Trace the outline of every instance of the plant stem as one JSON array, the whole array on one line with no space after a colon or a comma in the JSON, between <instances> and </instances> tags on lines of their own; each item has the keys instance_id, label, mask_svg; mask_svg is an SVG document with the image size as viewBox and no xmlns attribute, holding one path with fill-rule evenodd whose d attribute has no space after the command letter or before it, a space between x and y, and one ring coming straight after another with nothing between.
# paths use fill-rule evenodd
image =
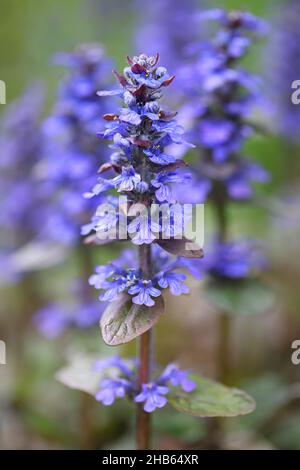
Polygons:
<instances>
[{"instance_id":1,"label":"plant stem","mask_svg":"<svg viewBox=\"0 0 300 470\"><path fill-rule=\"evenodd\" d=\"M214 202L215 204L216 217L217 227L217 232L218 240L221 244L222 243L226 242L227 234L227 211L226 202L223 198L221 194L220 196L216 197Z\"/></svg>"},{"instance_id":2,"label":"plant stem","mask_svg":"<svg viewBox=\"0 0 300 470\"><path fill-rule=\"evenodd\" d=\"M26 400L27 402L26 392L24 395L24 384L29 365L27 361L28 332L28 328L31 324L31 318L33 313L37 311L42 303L41 298L37 291L34 277L30 272L21 279L21 280L17 288L19 293L17 311L15 315L15 322L13 322L14 332L12 339L12 344L14 345L15 355L15 384L12 401L15 407L21 409L26 407Z\"/></svg>"},{"instance_id":3,"label":"plant stem","mask_svg":"<svg viewBox=\"0 0 300 470\"><path fill-rule=\"evenodd\" d=\"M143 410L142 404L137 404L136 434L136 441L138 450L150 450L151 432L151 415ZM149 382L150 377L151 337L151 330L149 330L141 336L139 340L139 352L140 366L138 380L139 388L141 388L142 384Z\"/></svg>"},{"instance_id":4,"label":"plant stem","mask_svg":"<svg viewBox=\"0 0 300 470\"><path fill-rule=\"evenodd\" d=\"M226 313L220 312L218 322L219 320L219 326L218 331L219 335L218 344L218 379L223 383L228 384L229 377L230 373L230 335L231 327L230 316Z\"/></svg>"},{"instance_id":5,"label":"plant stem","mask_svg":"<svg viewBox=\"0 0 300 470\"><path fill-rule=\"evenodd\" d=\"M80 446L81 450L91 450L95 449L94 429L93 425L94 421L95 408L93 398L84 392L81 392L80 396L79 411L80 416L79 417L79 422L81 430L80 437Z\"/></svg>"},{"instance_id":6,"label":"plant stem","mask_svg":"<svg viewBox=\"0 0 300 470\"><path fill-rule=\"evenodd\" d=\"M219 312L218 325L218 379L226 384L228 381L228 376L230 372L230 337L231 325L230 316L225 312ZM217 193L215 199L215 206L217 226L218 241L222 243L226 242L227 236L227 201L221 193Z\"/></svg>"},{"instance_id":7,"label":"plant stem","mask_svg":"<svg viewBox=\"0 0 300 470\"><path fill-rule=\"evenodd\" d=\"M226 384L230 368L230 341L230 330L231 328L229 315L221 311L218 313L217 336L217 377L219 381ZM218 242L222 243L226 242L227 236L227 207L226 200L220 188L216 188L214 200L214 205L216 220ZM207 421L207 436L205 444L207 449L214 450L221 449L223 436L225 432L224 427L224 420L219 418L212 418Z\"/></svg>"},{"instance_id":8,"label":"plant stem","mask_svg":"<svg viewBox=\"0 0 300 470\"><path fill-rule=\"evenodd\" d=\"M139 365L138 384L140 390L143 384L149 382L151 378L151 341L152 337L151 330L149 330L139 338L139 349L138 354L140 367ZM137 450L146 450L150 449L151 433L151 415L143 410L142 404L137 404L136 433ZM151 277L151 246L147 245L143 245L139 249L140 268L144 277L147 279Z\"/></svg>"}]
</instances>

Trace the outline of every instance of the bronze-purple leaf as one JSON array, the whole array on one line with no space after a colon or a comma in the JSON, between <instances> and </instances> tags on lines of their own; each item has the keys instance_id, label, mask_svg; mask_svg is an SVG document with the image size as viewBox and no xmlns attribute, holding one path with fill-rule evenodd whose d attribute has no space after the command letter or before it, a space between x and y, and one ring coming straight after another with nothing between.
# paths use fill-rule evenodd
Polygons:
<instances>
[{"instance_id":1,"label":"bronze-purple leaf","mask_svg":"<svg viewBox=\"0 0 300 470\"><path fill-rule=\"evenodd\" d=\"M97 174L98 173L100 174L110 170L113 168L113 164L109 162L107 163L102 164L98 170Z\"/></svg>"},{"instance_id":2,"label":"bronze-purple leaf","mask_svg":"<svg viewBox=\"0 0 300 470\"><path fill-rule=\"evenodd\" d=\"M158 239L156 242L159 246L169 253L173 255L188 258L201 258L204 256L203 249L194 241L188 239L184 237L185 238L179 239L172 238L168 239Z\"/></svg>"},{"instance_id":3,"label":"bronze-purple leaf","mask_svg":"<svg viewBox=\"0 0 300 470\"><path fill-rule=\"evenodd\" d=\"M177 159L174 163L171 163L167 165L165 165L161 171L161 172L165 172L172 171L183 168L187 168L188 166L188 165L185 161Z\"/></svg>"},{"instance_id":4,"label":"bronze-purple leaf","mask_svg":"<svg viewBox=\"0 0 300 470\"><path fill-rule=\"evenodd\" d=\"M142 65L136 63L131 66L131 71L135 74L141 74L146 72L145 66L144 68Z\"/></svg>"},{"instance_id":5,"label":"bronze-purple leaf","mask_svg":"<svg viewBox=\"0 0 300 470\"><path fill-rule=\"evenodd\" d=\"M121 167L113 163L108 162L101 165L97 173L100 174L108 171L112 169L117 173L121 173Z\"/></svg>"},{"instance_id":6,"label":"bronze-purple leaf","mask_svg":"<svg viewBox=\"0 0 300 470\"><path fill-rule=\"evenodd\" d=\"M113 70L114 75L115 75L119 82L122 86L126 86L127 84L127 82L124 76L120 74L115 70Z\"/></svg>"},{"instance_id":7,"label":"bronze-purple leaf","mask_svg":"<svg viewBox=\"0 0 300 470\"><path fill-rule=\"evenodd\" d=\"M133 88L132 93L135 97L140 97L144 95L145 95L147 89L146 89L145 85L141 85L138 89L134 90Z\"/></svg>"},{"instance_id":8,"label":"bronze-purple leaf","mask_svg":"<svg viewBox=\"0 0 300 470\"><path fill-rule=\"evenodd\" d=\"M126 293L121 293L115 301L111 302L104 312L100 321L100 327L103 339L106 344L111 346L115 346L129 342L141 335L150 329L164 312L165 307L163 298L161 296L155 299L155 305L152 307L148 307L144 305L139 305L133 304L130 296Z\"/></svg>"},{"instance_id":9,"label":"bronze-purple leaf","mask_svg":"<svg viewBox=\"0 0 300 470\"><path fill-rule=\"evenodd\" d=\"M172 83L175 78L175 76L176 75L172 76L168 79L163 82L162 82L161 86L167 87L168 86Z\"/></svg>"},{"instance_id":10,"label":"bronze-purple leaf","mask_svg":"<svg viewBox=\"0 0 300 470\"><path fill-rule=\"evenodd\" d=\"M151 146L151 142L148 140L144 140L140 139L133 137L135 138L128 138L129 141L135 145L136 145L143 148L147 148Z\"/></svg>"},{"instance_id":11,"label":"bronze-purple leaf","mask_svg":"<svg viewBox=\"0 0 300 470\"><path fill-rule=\"evenodd\" d=\"M157 52L155 56L155 59L153 65L152 63L152 67L155 67L157 64L160 58L160 54Z\"/></svg>"},{"instance_id":12,"label":"bronze-purple leaf","mask_svg":"<svg viewBox=\"0 0 300 470\"><path fill-rule=\"evenodd\" d=\"M119 117L118 115L110 113L106 114L104 114L103 117L104 120L109 121L113 121L118 119Z\"/></svg>"},{"instance_id":13,"label":"bronze-purple leaf","mask_svg":"<svg viewBox=\"0 0 300 470\"><path fill-rule=\"evenodd\" d=\"M176 112L169 112L161 111L159 114L159 119L163 121L169 121L173 119L178 113Z\"/></svg>"}]
</instances>

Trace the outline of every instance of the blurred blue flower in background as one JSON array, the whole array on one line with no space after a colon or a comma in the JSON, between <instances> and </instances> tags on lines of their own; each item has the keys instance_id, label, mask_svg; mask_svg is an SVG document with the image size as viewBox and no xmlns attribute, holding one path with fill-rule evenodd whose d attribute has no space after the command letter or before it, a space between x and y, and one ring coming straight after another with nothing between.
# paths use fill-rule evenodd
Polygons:
<instances>
[{"instance_id":1,"label":"blurred blue flower in background","mask_svg":"<svg viewBox=\"0 0 300 470\"><path fill-rule=\"evenodd\" d=\"M279 6L275 20L275 26L272 32L270 46L266 49L265 60L266 67L265 74L270 85L266 91L269 95L270 100L273 105L273 111L276 119L272 119L276 131L280 133L288 140L299 144L300 106L293 103L291 97L295 89L292 89L292 85L295 80L299 80L300 60L299 24L300 18L300 3L296 0L286 0L282 6Z\"/></svg>"},{"instance_id":2,"label":"blurred blue flower in background","mask_svg":"<svg viewBox=\"0 0 300 470\"><path fill-rule=\"evenodd\" d=\"M81 46L72 53L59 54L55 55L55 62L66 67L69 75L63 80L58 92L57 100L52 113L45 121L43 125L44 142L43 157L38 167L41 189L48 205L48 215L42 231L42 236L67 245L73 245L79 242L80 235L80 226L88 221L93 207L93 202L83 198L83 195L95 181L95 174L98 170L99 162L103 161L106 151L97 136L97 129L101 115L105 112L105 103L97 95L97 90L109 83L109 73L111 69L111 63L107 59L101 46L94 44L87 44Z\"/></svg>"},{"instance_id":3,"label":"blurred blue flower in background","mask_svg":"<svg viewBox=\"0 0 300 470\"><path fill-rule=\"evenodd\" d=\"M198 202L204 202L207 198L218 199L249 200L252 196L252 183L265 183L269 180L267 172L257 164L246 159L244 155L244 144L257 129L255 125L250 119L251 114L257 106L262 104L260 90L261 80L244 70L238 62L247 55L249 48L256 36L263 36L269 29L264 21L247 12L234 12L228 13L222 10L213 10L197 14L199 23L216 22L217 28L212 40L198 42L198 46L194 48L193 57L188 64L182 66L180 74L184 77L183 84L185 102L181 111L181 119L188 122L190 130L190 140L200 148L200 157L193 167L195 171L192 186L195 190L194 197L199 197ZM182 191L185 200L190 199L193 192L186 194ZM191 202L197 202L196 198Z\"/></svg>"},{"instance_id":4,"label":"blurred blue flower in background","mask_svg":"<svg viewBox=\"0 0 300 470\"><path fill-rule=\"evenodd\" d=\"M39 125L44 102L42 89L38 84L27 89L22 96L7 108L1 120L0 138L0 229L2 234L1 238L7 250L14 250L36 238L39 231L44 222L44 215L46 207L41 198L38 188L35 169L43 149L43 142L41 130Z\"/></svg>"},{"instance_id":5,"label":"blurred blue flower in background","mask_svg":"<svg viewBox=\"0 0 300 470\"><path fill-rule=\"evenodd\" d=\"M254 273L260 273L266 266L266 260L255 243L248 240L238 240L232 242L222 243L216 242L207 247L206 256L201 260L199 262L207 273L214 277L221 277L233 279L242 279L250 276Z\"/></svg>"},{"instance_id":6,"label":"blurred blue flower in background","mask_svg":"<svg viewBox=\"0 0 300 470\"><path fill-rule=\"evenodd\" d=\"M153 0L148 6L137 1L138 23L140 25L135 37L135 47L138 51L142 51L149 55L151 55L158 51L164 64L171 70L175 72L178 66L185 62L190 45L194 42L198 35L198 29L196 21L196 14L199 10L199 2L192 0L185 0L184 2L179 0Z\"/></svg>"},{"instance_id":7,"label":"blurred blue flower in background","mask_svg":"<svg viewBox=\"0 0 300 470\"><path fill-rule=\"evenodd\" d=\"M55 339L61 336L62 334L71 329L88 329L98 324L105 307L105 303L101 304L95 300L87 298L86 282L77 280L71 284L71 292L72 296L69 303L66 301L56 301L47 305L37 312L33 318L34 325L41 334L48 339Z\"/></svg>"}]
</instances>

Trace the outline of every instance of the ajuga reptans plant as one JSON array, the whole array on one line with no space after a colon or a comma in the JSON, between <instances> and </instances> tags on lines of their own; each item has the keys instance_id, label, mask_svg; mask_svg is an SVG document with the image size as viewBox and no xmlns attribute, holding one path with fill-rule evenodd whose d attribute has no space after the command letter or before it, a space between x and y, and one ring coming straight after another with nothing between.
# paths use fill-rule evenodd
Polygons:
<instances>
[{"instance_id":1,"label":"ajuga reptans plant","mask_svg":"<svg viewBox=\"0 0 300 470\"><path fill-rule=\"evenodd\" d=\"M112 154L109 162L101 165L96 185L85 194L85 198L100 198L100 204L90 224L86 225L83 230L87 235L91 231L95 243L101 245L112 238L119 240L120 245L126 240L131 240L134 249L124 249L119 258L104 266L98 266L90 279L90 284L100 291L100 300L110 302L100 321L102 336L107 345L116 346L138 338L139 352L136 360L123 360L117 357L110 357L88 366L100 380L88 385L78 382L78 388L91 392L104 405L112 405L117 398L127 397L137 404L137 446L141 449L150 448L150 414L157 408L162 408L168 403L179 411L198 416L234 416L252 411L253 400L242 392L230 389L183 371L173 364L168 365L162 373L157 373L152 360L151 349L151 329L165 309L164 294L165 289L175 296L189 293L185 281L187 271L199 278L202 268L195 263L195 258L202 258L203 252L194 241L188 240L181 231L185 223L183 210L175 210L174 187L190 182L190 176L185 163L181 160L176 160L168 151L169 144L190 145L184 140L183 131L175 119L176 114L164 110L160 103L164 88L172 84L173 78L164 67L158 65L159 56L151 57L142 54L128 59L128 65L122 74L115 73L120 86L115 90L98 92L102 100L112 95L121 98L122 104L118 112L104 114L107 125L105 130L100 132L99 137L111 141ZM60 380L68 385L72 375L72 388L76 382L71 369L59 373ZM163 203L166 211L155 218L158 205L160 209ZM229 400L225 407L219 401L220 394ZM102 194L107 194L105 205ZM139 211L133 211L138 205Z\"/></svg>"},{"instance_id":2,"label":"ajuga reptans plant","mask_svg":"<svg viewBox=\"0 0 300 470\"><path fill-rule=\"evenodd\" d=\"M191 64L185 67L184 74L186 78L185 87L186 104L183 110L191 124L191 138L200 150L199 157L193 166L195 172L192 192L187 194L188 197L211 202L216 215L216 235L202 263L211 281L207 288L207 293L220 310L220 378L224 381L228 380L229 356L229 338L228 313L241 314L250 311L256 313L265 311L271 306L272 296L260 283L256 283L253 278L266 267L265 259L259 252L255 243L248 240L230 240L228 209L231 203L248 203L253 201L253 183L266 183L270 177L262 167L245 156L245 142L256 132L258 125L253 121L252 112L261 105L261 80L243 68L240 62L247 54L255 37L260 37L266 33L267 27L264 21L246 12L226 12L222 10L212 10L201 13L202 21L213 22L217 29L212 40L199 45L199 54ZM244 298L253 298L245 306Z\"/></svg>"}]
</instances>

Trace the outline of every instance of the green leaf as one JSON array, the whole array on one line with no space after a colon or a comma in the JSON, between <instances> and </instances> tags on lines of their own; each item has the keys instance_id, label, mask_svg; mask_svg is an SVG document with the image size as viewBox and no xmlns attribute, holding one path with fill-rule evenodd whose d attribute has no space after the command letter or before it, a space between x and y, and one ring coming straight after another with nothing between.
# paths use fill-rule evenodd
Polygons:
<instances>
[{"instance_id":1,"label":"green leaf","mask_svg":"<svg viewBox=\"0 0 300 470\"><path fill-rule=\"evenodd\" d=\"M212 380L193 375L190 377L197 385L195 392L189 393L172 391L169 396L169 404L179 411L197 417L233 417L247 414L252 412L255 408L255 401L248 394L241 390L233 388L229 388Z\"/></svg>"},{"instance_id":2,"label":"green leaf","mask_svg":"<svg viewBox=\"0 0 300 470\"><path fill-rule=\"evenodd\" d=\"M264 313L273 306L275 300L274 295L270 289L257 280L247 280L243 281L216 281L208 283L206 287L206 295L210 302L222 312L229 314L240 315L256 315Z\"/></svg>"},{"instance_id":3,"label":"green leaf","mask_svg":"<svg viewBox=\"0 0 300 470\"><path fill-rule=\"evenodd\" d=\"M78 353L70 359L67 366L56 373L55 378L64 385L70 388L88 393L94 396L99 389L100 381L104 378L115 379L119 377L120 373L119 369L112 365L105 367L100 371L95 370L95 363L102 359L106 360L110 358L106 356L105 357L97 355L86 355ZM129 369L132 369L132 362L122 359Z\"/></svg>"},{"instance_id":4,"label":"green leaf","mask_svg":"<svg viewBox=\"0 0 300 470\"><path fill-rule=\"evenodd\" d=\"M75 356L66 367L56 373L55 378L60 382L70 388L82 391L94 395L99 389L99 383L101 379L103 374L94 370L93 369L93 365L99 357L85 356L79 355L81 356Z\"/></svg>"},{"instance_id":5,"label":"green leaf","mask_svg":"<svg viewBox=\"0 0 300 470\"><path fill-rule=\"evenodd\" d=\"M158 319L164 312L164 301L162 296L155 299L155 305L151 307L137 305L132 303L131 297L127 294L121 293L115 301L111 302L103 314L100 322L100 326L103 339L105 343L111 346L115 346L126 343L141 335L151 328L155 324Z\"/></svg>"}]
</instances>

